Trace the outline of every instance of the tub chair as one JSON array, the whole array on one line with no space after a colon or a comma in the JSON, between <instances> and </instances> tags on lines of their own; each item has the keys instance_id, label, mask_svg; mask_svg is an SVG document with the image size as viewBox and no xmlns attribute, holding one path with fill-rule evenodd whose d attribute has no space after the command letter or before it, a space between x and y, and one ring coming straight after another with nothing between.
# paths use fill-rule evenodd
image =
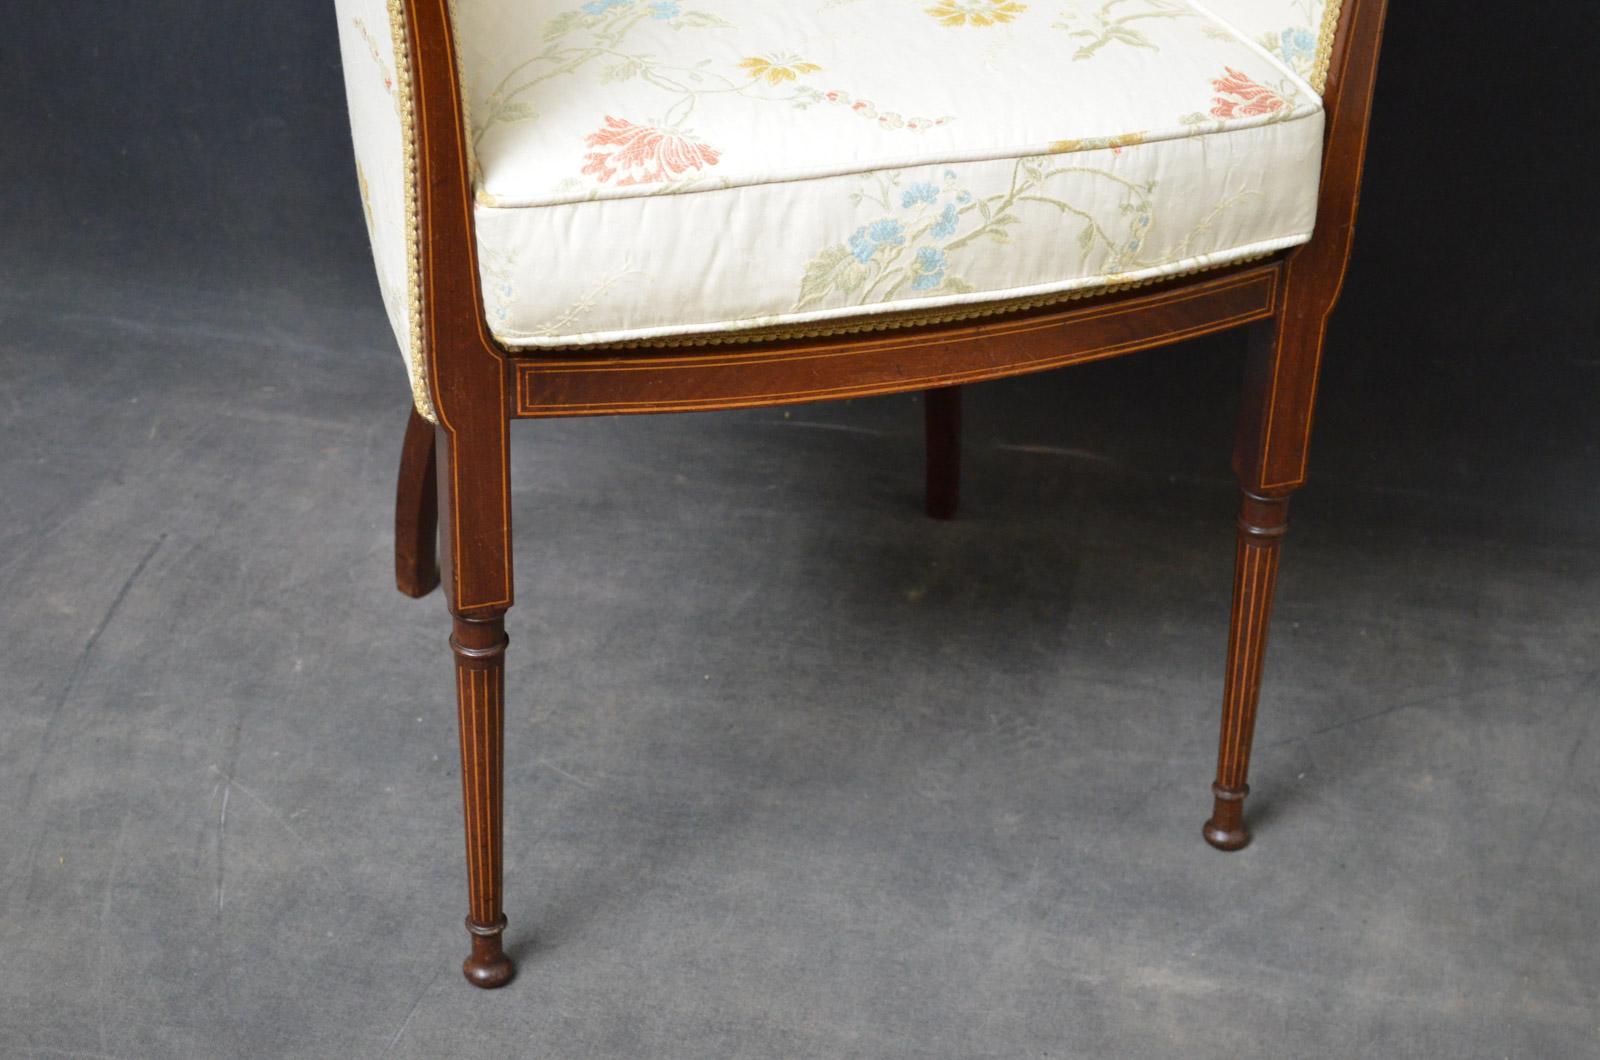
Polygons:
<instances>
[{"instance_id":1,"label":"tub chair","mask_svg":"<svg viewBox=\"0 0 1600 1060\"><path fill-rule=\"evenodd\" d=\"M957 511L961 386L1131 353L1227 329L1244 329L1248 350L1233 464L1242 489L1217 771L1204 839L1223 851L1245 846L1246 777L1279 556L1291 494L1303 483L1324 334L1350 254L1385 0L336 0L358 178L384 305L409 373L413 402L401 463L395 528L398 588L420 597L441 583L452 618L467 859L469 981L492 988L511 979L502 902L505 617L514 600L509 433L513 420L733 409L915 391L926 393L928 512L946 519Z\"/></svg>"}]
</instances>

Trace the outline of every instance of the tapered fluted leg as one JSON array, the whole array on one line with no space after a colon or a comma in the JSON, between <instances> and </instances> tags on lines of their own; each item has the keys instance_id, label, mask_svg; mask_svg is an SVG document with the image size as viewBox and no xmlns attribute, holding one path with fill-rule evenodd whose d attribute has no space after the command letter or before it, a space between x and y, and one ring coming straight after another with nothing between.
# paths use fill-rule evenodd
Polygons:
<instances>
[{"instance_id":1,"label":"tapered fluted leg","mask_svg":"<svg viewBox=\"0 0 1600 1060\"><path fill-rule=\"evenodd\" d=\"M475 985L487 988L502 986L511 979L515 968L501 947L506 923L502 910L504 658L507 641L502 615L486 618L456 618L451 644L455 657L462 766L462 778L469 893L468 931L472 937L472 950L464 965L465 976Z\"/></svg>"},{"instance_id":2,"label":"tapered fluted leg","mask_svg":"<svg viewBox=\"0 0 1600 1060\"><path fill-rule=\"evenodd\" d=\"M1267 643L1281 544L1286 528L1288 497L1271 498L1244 492L1241 502L1217 774L1213 787L1214 809L1204 828L1205 839L1220 850L1238 850L1251 840L1243 820L1243 803L1248 792L1247 775L1259 697L1263 660Z\"/></svg>"},{"instance_id":3,"label":"tapered fluted leg","mask_svg":"<svg viewBox=\"0 0 1600 1060\"><path fill-rule=\"evenodd\" d=\"M959 507L961 431L961 389L957 387L945 387L924 391L926 438L926 509L930 517L942 520L953 519Z\"/></svg>"},{"instance_id":4,"label":"tapered fluted leg","mask_svg":"<svg viewBox=\"0 0 1600 1060\"><path fill-rule=\"evenodd\" d=\"M437 555L437 521L438 505L435 427L412 408L404 440L396 497L395 536L395 567L397 588L406 595L419 598L428 594L441 583Z\"/></svg>"}]
</instances>

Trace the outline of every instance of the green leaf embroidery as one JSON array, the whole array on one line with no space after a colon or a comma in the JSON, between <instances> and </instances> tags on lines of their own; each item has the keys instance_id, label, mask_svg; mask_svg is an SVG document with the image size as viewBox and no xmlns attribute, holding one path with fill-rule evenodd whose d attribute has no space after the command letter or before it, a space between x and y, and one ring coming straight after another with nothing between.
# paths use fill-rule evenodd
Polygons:
<instances>
[{"instance_id":1,"label":"green leaf embroidery","mask_svg":"<svg viewBox=\"0 0 1600 1060\"><path fill-rule=\"evenodd\" d=\"M602 70L599 81L603 83L615 83L629 80L639 75L644 69L644 65L638 58L630 57L624 61L607 67Z\"/></svg>"},{"instance_id":2,"label":"green leaf embroidery","mask_svg":"<svg viewBox=\"0 0 1600 1060\"><path fill-rule=\"evenodd\" d=\"M807 266L801 284L799 306L822 300L831 292L836 291L847 296L858 292L866 281L869 270L842 244L837 244L822 251Z\"/></svg>"},{"instance_id":3,"label":"green leaf embroidery","mask_svg":"<svg viewBox=\"0 0 1600 1060\"><path fill-rule=\"evenodd\" d=\"M1145 8L1114 16L1113 10L1126 0L1109 0L1095 14L1067 14L1064 21L1055 23L1054 28L1068 30L1071 36L1088 40L1073 55L1075 61L1087 60L1109 44L1120 43L1135 47L1159 51L1159 45L1129 23L1145 19L1173 19L1193 17L1197 14L1180 0L1144 0Z\"/></svg>"},{"instance_id":4,"label":"green leaf embroidery","mask_svg":"<svg viewBox=\"0 0 1600 1060\"><path fill-rule=\"evenodd\" d=\"M538 116L537 110L527 103L516 101L505 103L495 111L493 120L497 122L511 123L532 120Z\"/></svg>"},{"instance_id":5,"label":"green leaf embroidery","mask_svg":"<svg viewBox=\"0 0 1600 1060\"><path fill-rule=\"evenodd\" d=\"M674 21L674 26L680 28L684 27L707 28L725 28L734 27L733 23L719 16L709 12L691 10L680 14Z\"/></svg>"}]
</instances>

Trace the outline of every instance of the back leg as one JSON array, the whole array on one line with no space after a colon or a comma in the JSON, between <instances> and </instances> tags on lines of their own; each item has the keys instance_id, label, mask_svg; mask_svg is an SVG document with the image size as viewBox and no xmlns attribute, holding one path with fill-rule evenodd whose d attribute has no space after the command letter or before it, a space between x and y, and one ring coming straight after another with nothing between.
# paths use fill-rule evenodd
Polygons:
<instances>
[{"instance_id":1,"label":"back leg","mask_svg":"<svg viewBox=\"0 0 1600 1060\"><path fill-rule=\"evenodd\" d=\"M441 583L437 557L437 533L438 509L435 426L413 409L405 433L398 480L395 523L395 566L397 587L402 593L415 598L426 596Z\"/></svg>"},{"instance_id":2,"label":"back leg","mask_svg":"<svg viewBox=\"0 0 1600 1060\"><path fill-rule=\"evenodd\" d=\"M947 520L954 518L958 510L960 481L961 388L953 386L924 391L927 457L926 506L928 515L934 519Z\"/></svg>"}]
</instances>

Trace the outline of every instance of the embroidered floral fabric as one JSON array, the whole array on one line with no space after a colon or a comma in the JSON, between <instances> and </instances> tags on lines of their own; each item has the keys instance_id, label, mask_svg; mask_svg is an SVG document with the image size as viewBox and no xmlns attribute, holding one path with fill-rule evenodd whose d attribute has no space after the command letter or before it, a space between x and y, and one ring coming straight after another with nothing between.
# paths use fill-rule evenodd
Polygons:
<instances>
[{"instance_id":1,"label":"embroidered floral fabric","mask_svg":"<svg viewBox=\"0 0 1600 1060\"><path fill-rule=\"evenodd\" d=\"M416 405L431 417L431 403L425 383L421 352L412 335L417 323L412 304L411 249L407 148L410 114L406 88L407 64L398 62L394 36L399 22L390 0L335 0L347 100L350 111L358 182L385 310L408 365Z\"/></svg>"},{"instance_id":2,"label":"embroidered floral fabric","mask_svg":"<svg viewBox=\"0 0 1600 1060\"><path fill-rule=\"evenodd\" d=\"M875 314L929 311L1136 282L1254 257L1305 241L1313 225L1322 128L1321 103L1297 64L1299 38L1281 33L1318 16L1312 0L816 0L457 0L458 36L477 172L478 232L490 329L507 346L543 347L681 339L790 325L849 323ZM1271 7L1283 16L1276 47L1246 21Z\"/></svg>"},{"instance_id":3,"label":"embroidered floral fabric","mask_svg":"<svg viewBox=\"0 0 1600 1060\"><path fill-rule=\"evenodd\" d=\"M462 0L458 18L479 182L478 224L491 329L506 345L540 347L680 338L974 304L1145 280L1246 258L1304 241L1312 228L1321 136L1321 103L1291 62L1186 0Z\"/></svg>"},{"instance_id":4,"label":"embroidered floral fabric","mask_svg":"<svg viewBox=\"0 0 1600 1060\"><path fill-rule=\"evenodd\" d=\"M1286 67L1303 79L1318 93L1323 92L1328 54L1332 46L1333 21L1338 16L1339 0L1204 0L1204 5L1210 12L1259 45Z\"/></svg>"}]
</instances>

